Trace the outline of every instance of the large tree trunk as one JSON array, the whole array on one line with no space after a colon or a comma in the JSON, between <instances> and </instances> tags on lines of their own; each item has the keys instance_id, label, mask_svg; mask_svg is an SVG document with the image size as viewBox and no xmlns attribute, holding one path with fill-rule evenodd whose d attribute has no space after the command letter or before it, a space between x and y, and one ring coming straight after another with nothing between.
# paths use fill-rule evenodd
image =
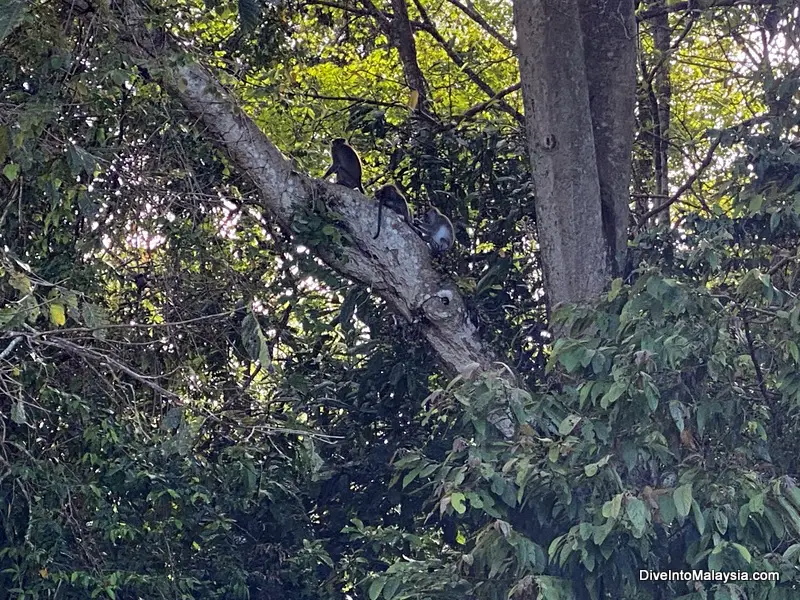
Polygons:
<instances>
[{"instance_id":1,"label":"large tree trunk","mask_svg":"<svg viewBox=\"0 0 800 600\"><path fill-rule=\"evenodd\" d=\"M604 233L607 244L609 265L612 276L620 276L624 270L630 219L630 191L632 171L631 158L635 127L636 75L636 27L633 2L628 0L606 3L593 0L579 0L594 138L600 188Z\"/></svg>"},{"instance_id":2,"label":"large tree trunk","mask_svg":"<svg viewBox=\"0 0 800 600\"><path fill-rule=\"evenodd\" d=\"M602 292L611 275L620 271L624 262L629 210L630 155L633 141L635 85L635 27L632 1L617 0L611 4L588 0L515 0L514 9L527 128L535 188L539 240L550 307L588 299Z\"/></svg>"}]
</instances>

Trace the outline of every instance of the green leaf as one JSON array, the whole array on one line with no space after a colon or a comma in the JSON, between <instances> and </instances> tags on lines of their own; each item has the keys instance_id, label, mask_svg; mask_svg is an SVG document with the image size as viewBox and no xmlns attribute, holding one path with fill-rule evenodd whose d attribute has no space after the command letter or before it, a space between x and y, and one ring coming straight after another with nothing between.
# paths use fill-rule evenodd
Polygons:
<instances>
[{"instance_id":1,"label":"green leaf","mask_svg":"<svg viewBox=\"0 0 800 600\"><path fill-rule=\"evenodd\" d=\"M792 563L797 563L800 556L800 543L796 543L791 545L784 551L782 556L787 562Z\"/></svg>"},{"instance_id":2,"label":"green leaf","mask_svg":"<svg viewBox=\"0 0 800 600\"><path fill-rule=\"evenodd\" d=\"M777 500L793 529L796 535L800 535L800 513L783 497L778 495Z\"/></svg>"},{"instance_id":3,"label":"green leaf","mask_svg":"<svg viewBox=\"0 0 800 600\"><path fill-rule=\"evenodd\" d=\"M747 548L739 543L731 542L731 546L735 548L746 562L749 564L752 560L751 554Z\"/></svg>"},{"instance_id":4,"label":"green leaf","mask_svg":"<svg viewBox=\"0 0 800 600\"><path fill-rule=\"evenodd\" d=\"M698 532L702 535L705 530L706 521L703 513L700 509L699 504L693 499L691 509L695 520L695 524Z\"/></svg>"},{"instance_id":5,"label":"green leaf","mask_svg":"<svg viewBox=\"0 0 800 600\"><path fill-rule=\"evenodd\" d=\"M393 578L389 580L383 589L383 596L386 600L390 600L394 597L401 582L401 579L397 577L393 577Z\"/></svg>"},{"instance_id":6,"label":"green leaf","mask_svg":"<svg viewBox=\"0 0 800 600\"><path fill-rule=\"evenodd\" d=\"M681 432L685 429L684 416L685 412L684 405L680 401L674 400L669 403L669 411L672 418L679 432Z\"/></svg>"},{"instance_id":7,"label":"green leaf","mask_svg":"<svg viewBox=\"0 0 800 600\"><path fill-rule=\"evenodd\" d=\"M55 303L51 303L49 307L49 314L51 323L59 327L64 325L66 321L65 307L61 304Z\"/></svg>"},{"instance_id":8,"label":"green leaf","mask_svg":"<svg viewBox=\"0 0 800 600\"><path fill-rule=\"evenodd\" d=\"M727 545L727 542L723 542L723 543L715 547L710 554L707 562L709 570L714 571L721 571L724 565L723 560L723 552L722 552Z\"/></svg>"},{"instance_id":9,"label":"green leaf","mask_svg":"<svg viewBox=\"0 0 800 600\"><path fill-rule=\"evenodd\" d=\"M754 194L750 201L748 208L749 215L754 215L760 212L763 205L763 201L764 199L763 194Z\"/></svg>"},{"instance_id":10,"label":"green leaf","mask_svg":"<svg viewBox=\"0 0 800 600\"><path fill-rule=\"evenodd\" d=\"M21 0L0 0L0 44L22 23L24 16L27 11L29 3Z\"/></svg>"},{"instance_id":11,"label":"green leaf","mask_svg":"<svg viewBox=\"0 0 800 600\"><path fill-rule=\"evenodd\" d=\"M668 525L672 523L677 516L677 512L673 497L667 494L662 494L658 496L659 512L664 523Z\"/></svg>"},{"instance_id":12,"label":"green leaf","mask_svg":"<svg viewBox=\"0 0 800 600\"><path fill-rule=\"evenodd\" d=\"M240 328L240 333L243 344L250 358L255 361L258 361L262 368L269 368L272 364L270 347L266 336L260 324L257 316L250 307L242 322Z\"/></svg>"},{"instance_id":13,"label":"green leaf","mask_svg":"<svg viewBox=\"0 0 800 600\"><path fill-rule=\"evenodd\" d=\"M716 527L720 534L725 535L728 527L728 518L723 509L719 508L714 510L714 522Z\"/></svg>"},{"instance_id":14,"label":"green leaf","mask_svg":"<svg viewBox=\"0 0 800 600\"><path fill-rule=\"evenodd\" d=\"M619 515L621 510L623 495L621 494L616 494L612 499L604 503L602 510L602 515L606 518L616 519Z\"/></svg>"},{"instance_id":15,"label":"green leaf","mask_svg":"<svg viewBox=\"0 0 800 600\"><path fill-rule=\"evenodd\" d=\"M692 487L690 483L676 488L673 492L673 500L679 517L684 518L688 516L692 506Z\"/></svg>"},{"instance_id":16,"label":"green leaf","mask_svg":"<svg viewBox=\"0 0 800 600\"><path fill-rule=\"evenodd\" d=\"M9 280L9 285L16 290L25 295L31 294L33 290L31 280L26 276L21 273L15 272L10 275Z\"/></svg>"},{"instance_id":17,"label":"green leaf","mask_svg":"<svg viewBox=\"0 0 800 600\"><path fill-rule=\"evenodd\" d=\"M629 498L626 504L626 514L632 526L632 534L634 538L641 538L646 528L650 515L648 510L644 502L638 498Z\"/></svg>"},{"instance_id":18,"label":"green leaf","mask_svg":"<svg viewBox=\"0 0 800 600\"><path fill-rule=\"evenodd\" d=\"M622 278L615 278L611 283L611 287L608 296L608 301L613 301L619 294L622 289L624 283Z\"/></svg>"},{"instance_id":19,"label":"green leaf","mask_svg":"<svg viewBox=\"0 0 800 600\"><path fill-rule=\"evenodd\" d=\"M368 591L368 595L371 600L376 600L380 595L383 588L386 583L386 579L378 578L373 581L370 586Z\"/></svg>"},{"instance_id":20,"label":"green leaf","mask_svg":"<svg viewBox=\"0 0 800 600\"><path fill-rule=\"evenodd\" d=\"M797 344L792 340L788 340L786 343L788 351L792 359L796 365L800 365L800 350Z\"/></svg>"},{"instance_id":21,"label":"green leaf","mask_svg":"<svg viewBox=\"0 0 800 600\"><path fill-rule=\"evenodd\" d=\"M110 324L105 309L101 306L87 302L81 305L81 315L87 327L94 330L91 334L96 338L102 340L106 338L107 334L107 328Z\"/></svg>"},{"instance_id":22,"label":"green leaf","mask_svg":"<svg viewBox=\"0 0 800 600\"><path fill-rule=\"evenodd\" d=\"M411 483L412 483L422 470L423 466L419 466L414 469L403 477L401 485L402 489L406 487Z\"/></svg>"},{"instance_id":23,"label":"green leaf","mask_svg":"<svg viewBox=\"0 0 800 600\"><path fill-rule=\"evenodd\" d=\"M555 537L551 542L548 548L548 557L550 558L551 562L558 552L561 546L565 543L566 539L566 535L567 534Z\"/></svg>"},{"instance_id":24,"label":"green leaf","mask_svg":"<svg viewBox=\"0 0 800 600\"><path fill-rule=\"evenodd\" d=\"M775 231L779 225L781 220L781 213L777 211L771 214L769 224L771 232Z\"/></svg>"},{"instance_id":25,"label":"green leaf","mask_svg":"<svg viewBox=\"0 0 800 600\"><path fill-rule=\"evenodd\" d=\"M739 526L743 528L746 526L748 521L751 514L749 504L745 504L740 507L738 515Z\"/></svg>"},{"instance_id":26,"label":"green leaf","mask_svg":"<svg viewBox=\"0 0 800 600\"><path fill-rule=\"evenodd\" d=\"M612 455L607 455L600 460L593 463L589 464L584 467L584 471L587 477L593 477L597 473L599 468L605 466L609 461Z\"/></svg>"},{"instance_id":27,"label":"green leaf","mask_svg":"<svg viewBox=\"0 0 800 600\"><path fill-rule=\"evenodd\" d=\"M10 181L14 181L18 178L20 169L19 165L12 163L8 163L3 169L3 175Z\"/></svg>"},{"instance_id":28,"label":"green leaf","mask_svg":"<svg viewBox=\"0 0 800 600\"><path fill-rule=\"evenodd\" d=\"M603 396L600 403L602 408L607 408L622 396L627 391L627 385L621 382L615 382L607 392Z\"/></svg>"},{"instance_id":29,"label":"green leaf","mask_svg":"<svg viewBox=\"0 0 800 600\"><path fill-rule=\"evenodd\" d=\"M755 495L749 500L748 505L750 512L761 515L764 514L765 508L765 493L760 493Z\"/></svg>"},{"instance_id":30,"label":"green leaf","mask_svg":"<svg viewBox=\"0 0 800 600\"><path fill-rule=\"evenodd\" d=\"M595 526L594 531L593 540L596 545L601 546L614 527L616 522L614 519L608 519L606 522L599 526Z\"/></svg>"},{"instance_id":31,"label":"green leaf","mask_svg":"<svg viewBox=\"0 0 800 600\"><path fill-rule=\"evenodd\" d=\"M577 415L569 415L563 419L559 425L558 429L559 435L565 436L571 433L575 427L580 421L581 417Z\"/></svg>"},{"instance_id":32,"label":"green leaf","mask_svg":"<svg viewBox=\"0 0 800 600\"><path fill-rule=\"evenodd\" d=\"M242 31L247 34L253 31L259 23L261 14L259 3L255 0L238 0L238 6L239 18Z\"/></svg>"},{"instance_id":33,"label":"green leaf","mask_svg":"<svg viewBox=\"0 0 800 600\"><path fill-rule=\"evenodd\" d=\"M458 514L464 514L466 510L466 507L464 503L465 499L465 495L460 492L456 492L450 495L450 502L454 509Z\"/></svg>"}]
</instances>

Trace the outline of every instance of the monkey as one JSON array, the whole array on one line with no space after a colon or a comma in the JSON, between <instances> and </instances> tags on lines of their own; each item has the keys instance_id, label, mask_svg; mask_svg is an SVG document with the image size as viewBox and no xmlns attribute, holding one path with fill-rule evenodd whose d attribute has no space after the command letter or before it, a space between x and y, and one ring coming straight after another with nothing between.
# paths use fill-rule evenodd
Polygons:
<instances>
[{"instance_id":1,"label":"monkey","mask_svg":"<svg viewBox=\"0 0 800 600\"><path fill-rule=\"evenodd\" d=\"M344 138L335 138L331 144L331 151L332 163L321 179L327 179L331 174L335 173L337 177L336 183L352 189L357 189L364 194L364 189L361 182L362 170L362 165L358 153L348 144Z\"/></svg>"},{"instance_id":2,"label":"monkey","mask_svg":"<svg viewBox=\"0 0 800 600\"><path fill-rule=\"evenodd\" d=\"M405 198L397 187L391 183L380 188L375 194L375 198L378 202L378 218L377 231L372 239L378 239L381 229L383 207L385 206L403 217L404 221L409 225L413 227L412 214L408 204Z\"/></svg>"},{"instance_id":3,"label":"monkey","mask_svg":"<svg viewBox=\"0 0 800 600\"><path fill-rule=\"evenodd\" d=\"M454 228L449 218L441 213L437 208L431 206L427 212L422 217L422 219L416 222L416 227L423 239L429 242L433 250L434 256L439 255L453 247L454 241Z\"/></svg>"}]
</instances>

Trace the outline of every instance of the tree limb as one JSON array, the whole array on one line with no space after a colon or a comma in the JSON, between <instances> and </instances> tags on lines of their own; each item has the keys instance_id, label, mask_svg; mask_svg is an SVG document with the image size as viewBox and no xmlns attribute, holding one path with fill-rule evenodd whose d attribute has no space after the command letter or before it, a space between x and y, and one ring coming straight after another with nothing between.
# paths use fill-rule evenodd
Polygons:
<instances>
[{"instance_id":1,"label":"tree limb","mask_svg":"<svg viewBox=\"0 0 800 600\"><path fill-rule=\"evenodd\" d=\"M719 134L712 142L702 162L695 171L678 189L666 202L652 209L639 218L638 227L643 226L649 219L663 211L669 209L670 206L679 200L682 195L688 190L711 163L715 151L721 141L721 134Z\"/></svg>"},{"instance_id":2,"label":"tree limb","mask_svg":"<svg viewBox=\"0 0 800 600\"><path fill-rule=\"evenodd\" d=\"M405 0L391 0L394 13L392 20L392 28L394 44L399 53L408 85L419 94L418 105L421 110L427 109L428 99L428 87L418 63L415 40L409 19L408 8Z\"/></svg>"},{"instance_id":3,"label":"tree limb","mask_svg":"<svg viewBox=\"0 0 800 600\"><path fill-rule=\"evenodd\" d=\"M460 67L464 74L468 76L470 80L488 96L493 99L497 94L476 72L467 65L465 60L461 56L440 34L430 18L426 10L419 0L414 0L417 7L423 20L422 26L422 30L426 32L438 42L453 62ZM518 123L522 124L526 121L523 115L503 100L499 100L498 105L501 109L513 117Z\"/></svg>"},{"instance_id":4,"label":"tree limb","mask_svg":"<svg viewBox=\"0 0 800 600\"><path fill-rule=\"evenodd\" d=\"M419 96L418 107L425 110L428 100L428 86L417 61L416 46L405 0L391 0L394 13L391 19L374 5L372 0L361 0L362 4L367 12L374 17L393 47L397 49L406 81L409 88L418 92Z\"/></svg>"},{"instance_id":5,"label":"tree limb","mask_svg":"<svg viewBox=\"0 0 800 600\"><path fill-rule=\"evenodd\" d=\"M367 10L359 9L346 5L328 1L326 0L310 0L304 3L306 5L315 5L324 6L337 9L347 13L351 13L360 16L370 16L373 14Z\"/></svg>"},{"instance_id":6,"label":"tree limb","mask_svg":"<svg viewBox=\"0 0 800 600\"><path fill-rule=\"evenodd\" d=\"M460 115L454 117L457 124L472 118L474 116L502 98L512 93L521 89L521 83L518 82L503 89L487 100L476 105L470 108Z\"/></svg>"},{"instance_id":7,"label":"tree limb","mask_svg":"<svg viewBox=\"0 0 800 600\"><path fill-rule=\"evenodd\" d=\"M259 206L269 212L280 226L289 232L296 214L301 213L320 201L338 214L349 243L339 248L316 246L312 249L326 264L344 276L370 287L407 321L419 323L419 330L437 354L443 366L452 373L458 373L472 363L489 370L498 359L497 355L482 344L476 329L468 319L464 301L453 282L442 277L432 266L428 247L408 226L398 219L387 225L378 240L372 239L377 216L377 204L355 191L313 179L292 169L291 163L241 110L230 93L203 66L187 60L180 48L163 34L149 32L132 2L125 14L124 31L129 32L126 48L132 55L145 59L175 59L173 70L164 70L164 85L187 109L244 174L250 177L260 192Z\"/></svg>"},{"instance_id":8,"label":"tree limb","mask_svg":"<svg viewBox=\"0 0 800 600\"><path fill-rule=\"evenodd\" d=\"M161 394L165 397L179 404L183 403L180 397L176 394L166 389L159 384L153 381L154 377L143 375L135 371L121 362L111 357L64 339L54 337L33 339L33 336L29 336L34 344L57 348L95 363L104 363L113 369L118 370L130 376L131 378Z\"/></svg>"},{"instance_id":9,"label":"tree limb","mask_svg":"<svg viewBox=\"0 0 800 600\"><path fill-rule=\"evenodd\" d=\"M641 227L653 216L666 209L679 200L682 195L690 188L710 165L712 161L715 151L720 144L725 133L767 121L772 117L769 115L763 115L748 119L737 125L718 132L708 149L704 158L696 170L678 189L667 201L649 211L638 219L638 226Z\"/></svg>"},{"instance_id":10,"label":"tree limb","mask_svg":"<svg viewBox=\"0 0 800 600\"><path fill-rule=\"evenodd\" d=\"M509 50L515 53L517 49L516 45L514 44L493 26L478 12L470 5L464 5L458 0L448 0L451 4L459 9L466 15Z\"/></svg>"}]
</instances>

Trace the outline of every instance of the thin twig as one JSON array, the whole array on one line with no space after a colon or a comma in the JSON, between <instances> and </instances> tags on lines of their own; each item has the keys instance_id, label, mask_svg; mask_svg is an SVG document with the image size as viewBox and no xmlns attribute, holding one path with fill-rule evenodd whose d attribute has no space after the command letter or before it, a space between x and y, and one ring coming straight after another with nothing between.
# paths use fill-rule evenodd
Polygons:
<instances>
[{"instance_id":1,"label":"thin twig","mask_svg":"<svg viewBox=\"0 0 800 600\"><path fill-rule=\"evenodd\" d=\"M666 202L652 209L639 218L638 224L640 227L655 215L667 209L673 204L678 201L683 194L694 185L697 180L708 167L711 163L715 152L722 140L725 133L735 129L739 129L763 122L771 118L767 115L752 118L744 121L736 126L728 128L718 133L712 142L702 162L695 171L678 189Z\"/></svg>"},{"instance_id":2,"label":"thin twig","mask_svg":"<svg viewBox=\"0 0 800 600\"><path fill-rule=\"evenodd\" d=\"M455 118L456 123L459 124L466 120L471 118L491 105L506 96L520 89L522 84L518 82L498 92L493 96L487 100L476 105L468 109L463 113Z\"/></svg>"},{"instance_id":3,"label":"thin twig","mask_svg":"<svg viewBox=\"0 0 800 600\"><path fill-rule=\"evenodd\" d=\"M495 97L496 93L491 86L482 79L472 68L468 66L463 58L440 33L431 20L425 8L419 0L414 0L417 7L423 20L422 30L426 32L438 42L445 52L450 58L475 85L491 98ZM525 122L524 116L502 99L498 103L499 108L513 117L517 122L521 124Z\"/></svg>"},{"instance_id":4,"label":"thin twig","mask_svg":"<svg viewBox=\"0 0 800 600\"><path fill-rule=\"evenodd\" d=\"M764 6L773 4L775 0L721 0L701 1L692 0L679 2L671 5L660 5L636 14L636 18L639 22L645 20L668 13L678 12L692 9L703 10L731 7Z\"/></svg>"},{"instance_id":5,"label":"thin twig","mask_svg":"<svg viewBox=\"0 0 800 600\"><path fill-rule=\"evenodd\" d=\"M459 9L498 41L505 47L512 52L516 52L518 47L502 34L493 26L479 13L472 6L468 6L463 4L457 0L448 0L451 4Z\"/></svg>"},{"instance_id":6,"label":"thin twig","mask_svg":"<svg viewBox=\"0 0 800 600\"><path fill-rule=\"evenodd\" d=\"M42 337L56 334L61 335L68 333L92 333L99 331L121 329L145 329L180 326L202 321L211 320L223 317L230 317L234 311L228 311L177 321L148 324L131 323L125 324L111 324L89 328L85 327L61 328L56 330L34 331L23 334L28 337ZM17 335L23 335L18 332Z\"/></svg>"},{"instance_id":7,"label":"thin twig","mask_svg":"<svg viewBox=\"0 0 800 600\"><path fill-rule=\"evenodd\" d=\"M19 335L16 337L14 337L6 348L0 355L0 360L3 360L9 356L20 342L24 339L24 335Z\"/></svg>"},{"instance_id":8,"label":"thin twig","mask_svg":"<svg viewBox=\"0 0 800 600\"><path fill-rule=\"evenodd\" d=\"M89 358L107 364L112 367L125 373L137 381L171 399L179 404L184 404L178 395L164 388L156 382L152 381L153 377L140 374L115 359L60 338L52 338L48 339L37 339L35 343L46 346L58 348L84 358Z\"/></svg>"},{"instance_id":9,"label":"thin twig","mask_svg":"<svg viewBox=\"0 0 800 600\"><path fill-rule=\"evenodd\" d=\"M652 209L639 219L639 225L640 227L655 215L667 209L673 204L678 201L685 191L689 189L711 163L715 151L721 142L722 134L720 133L712 142L702 162L692 175L679 188L666 202Z\"/></svg>"}]
</instances>

